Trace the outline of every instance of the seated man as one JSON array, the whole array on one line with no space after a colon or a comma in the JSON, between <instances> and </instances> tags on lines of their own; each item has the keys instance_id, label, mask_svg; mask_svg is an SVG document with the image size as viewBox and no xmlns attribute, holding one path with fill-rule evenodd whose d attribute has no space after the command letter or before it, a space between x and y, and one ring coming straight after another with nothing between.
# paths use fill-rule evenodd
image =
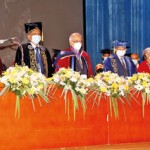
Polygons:
<instances>
[{"instance_id":1,"label":"seated man","mask_svg":"<svg viewBox=\"0 0 150 150\"><path fill-rule=\"evenodd\" d=\"M82 41L83 39L81 34L77 33L72 33L69 38L69 40L70 48L66 49L65 51L61 51L58 55L54 64L55 64L55 71L57 71L61 68L70 68L74 70L75 71L80 72L81 75L86 75L88 77L92 76L92 67L89 55L83 49L82 45Z\"/></svg>"},{"instance_id":2,"label":"seated man","mask_svg":"<svg viewBox=\"0 0 150 150\"><path fill-rule=\"evenodd\" d=\"M42 23L40 22L36 22L34 23L26 23L25 26L25 30L27 34L27 37L29 41L28 43L22 44L22 47L20 47L17 49L15 61L18 65L23 65L22 62L30 68L35 71L40 72L46 76L47 77L53 76L52 75L52 64L50 54L48 50L40 44L41 38L42 27ZM23 59L23 62L22 61Z\"/></svg>"},{"instance_id":3,"label":"seated man","mask_svg":"<svg viewBox=\"0 0 150 150\"><path fill-rule=\"evenodd\" d=\"M127 48L126 49L127 43L128 42L121 41L117 41L117 40L113 42L114 46L114 52L115 54L110 56L110 57L105 60L104 65L104 71L111 71L112 73L116 73L120 76L125 76L123 77L131 76L136 73L136 68L133 62L130 57L124 56L126 52Z\"/></svg>"}]
</instances>

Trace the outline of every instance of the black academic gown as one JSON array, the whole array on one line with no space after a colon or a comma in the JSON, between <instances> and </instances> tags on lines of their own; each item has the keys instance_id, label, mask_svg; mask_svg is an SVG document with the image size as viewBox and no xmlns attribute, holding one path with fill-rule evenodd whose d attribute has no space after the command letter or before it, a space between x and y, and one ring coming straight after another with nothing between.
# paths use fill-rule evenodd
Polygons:
<instances>
[{"instance_id":1,"label":"black academic gown","mask_svg":"<svg viewBox=\"0 0 150 150\"><path fill-rule=\"evenodd\" d=\"M30 43L25 43L27 44L22 44L24 59L24 64L28 66L30 68L35 71L37 71L36 58L35 54L34 49ZM39 47L42 60L44 67L44 75L47 77L51 77L52 75L52 63L50 54L48 50L42 46L40 45ZM21 62L22 56L21 47L18 47L16 54L15 63L15 64L22 65L22 60Z\"/></svg>"}]
</instances>

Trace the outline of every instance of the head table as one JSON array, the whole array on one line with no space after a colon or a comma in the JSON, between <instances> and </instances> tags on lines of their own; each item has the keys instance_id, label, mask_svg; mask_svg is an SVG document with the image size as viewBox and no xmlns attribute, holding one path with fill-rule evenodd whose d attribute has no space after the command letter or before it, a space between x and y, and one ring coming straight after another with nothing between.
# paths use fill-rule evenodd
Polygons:
<instances>
[{"instance_id":1,"label":"head table","mask_svg":"<svg viewBox=\"0 0 150 150\"><path fill-rule=\"evenodd\" d=\"M33 107L31 100L27 97L20 100L20 117L15 117L16 94L9 92L6 95L0 96L0 149L29 149L52 148L58 148L78 146L93 145L108 144L127 143L142 142L146 142L150 141L150 133L149 129L150 119L150 106L148 103L145 107L145 112L143 117L142 112L142 99L140 94L135 96L137 101L132 100L130 106L124 99L124 104L118 101L119 116L117 119L112 113L112 117L110 114L109 104L109 100L102 98L99 105L92 105L92 97L86 102L87 106L86 112L84 114L80 103L79 104L79 110L76 111L76 116L74 120L73 113L72 95L68 93L67 97L69 101L69 108L69 112L65 111L65 101L63 96L60 96L63 89L58 89L55 94L53 98L49 97L50 101L48 104L41 100L41 106L38 100L36 97L34 101L35 110Z\"/></svg>"}]
</instances>

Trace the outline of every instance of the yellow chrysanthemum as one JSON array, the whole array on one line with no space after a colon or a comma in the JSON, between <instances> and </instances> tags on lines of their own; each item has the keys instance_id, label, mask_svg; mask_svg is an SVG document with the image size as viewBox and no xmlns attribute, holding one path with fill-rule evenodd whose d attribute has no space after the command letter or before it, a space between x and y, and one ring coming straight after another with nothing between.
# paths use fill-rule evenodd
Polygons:
<instances>
[{"instance_id":1,"label":"yellow chrysanthemum","mask_svg":"<svg viewBox=\"0 0 150 150\"><path fill-rule=\"evenodd\" d=\"M139 74L138 77L138 79L143 79L144 75L143 77L143 74Z\"/></svg>"},{"instance_id":2,"label":"yellow chrysanthemum","mask_svg":"<svg viewBox=\"0 0 150 150\"><path fill-rule=\"evenodd\" d=\"M110 79L110 77L106 76L108 77L104 77L104 79L107 83Z\"/></svg>"},{"instance_id":3,"label":"yellow chrysanthemum","mask_svg":"<svg viewBox=\"0 0 150 150\"><path fill-rule=\"evenodd\" d=\"M137 80L137 76L135 75L134 74L132 78L131 76L131 80L136 81Z\"/></svg>"},{"instance_id":4,"label":"yellow chrysanthemum","mask_svg":"<svg viewBox=\"0 0 150 150\"><path fill-rule=\"evenodd\" d=\"M12 84L17 82L16 79L17 78L10 77L9 80L10 84L11 82Z\"/></svg>"},{"instance_id":5,"label":"yellow chrysanthemum","mask_svg":"<svg viewBox=\"0 0 150 150\"><path fill-rule=\"evenodd\" d=\"M111 87L115 89L118 89L119 85L115 83L113 83Z\"/></svg>"},{"instance_id":6,"label":"yellow chrysanthemum","mask_svg":"<svg viewBox=\"0 0 150 150\"><path fill-rule=\"evenodd\" d=\"M128 82L129 84L133 84L133 80L129 79Z\"/></svg>"},{"instance_id":7,"label":"yellow chrysanthemum","mask_svg":"<svg viewBox=\"0 0 150 150\"><path fill-rule=\"evenodd\" d=\"M149 84L145 81L144 80L141 84L145 87Z\"/></svg>"},{"instance_id":8,"label":"yellow chrysanthemum","mask_svg":"<svg viewBox=\"0 0 150 150\"><path fill-rule=\"evenodd\" d=\"M48 82L53 80L53 78L46 78L47 83Z\"/></svg>"},{"instance_id":9,"label":"yellow chrysanthemum","mask_svg":"<svg viewBox=\"0 0 150 150\"><path fill-rule=\"evenodd\" d=\"M88 83L93 81L93 78L89 78L85 81L87 82L88 82Z\"/></svg>"},{"instance_id":10,"label":"yellow chrysanthemum","mask_svg":"<svg viewBox=\"0 0 150 150\"><path fill-rule=\"evenodd\" d=\"M28 89L29 96L30 95L34 94L34 90L35 89L32 88Z\"/></svg>"},{"instance_id":11,"label":"yellow chrysanthemum","mask_svg":"<svg viewBox=\"0 0 150 150\"><path fill-rule=\"evenodd\" d=\"M125 85L124 88L125 91L129 91L129 86Z\"/></svg>"},{"instance_id":12,"label":"yellow chrysanthemum","mask_svg":"<svg viewBox=\"0 0 150 150\"><path fill-rule=\"evenodd\" d=\"M26 78L22 78L22 83L25 84L29 84L29 80Z\"/></svg>"},{"instance_id":13,"label":"yellow chrysanthemum","mask_svg":"<svg viewBox=\"0 0 150 150\"><path fill-rule=\"evenodd\" d=\"M39 89L43 89L43 85L41 84L39 84L37 88Z\"/></svg>"},{"instance_id":14,"label":"yellow chrysanthemum","mask_svg":"<svg viewBox=\"0 0 150 150\"><path fill-rule=\"evenodd\" d=\"M105 87L100 87L100 91L103 92L107 92L107 88Z\"/></svg>"}]
</instances>

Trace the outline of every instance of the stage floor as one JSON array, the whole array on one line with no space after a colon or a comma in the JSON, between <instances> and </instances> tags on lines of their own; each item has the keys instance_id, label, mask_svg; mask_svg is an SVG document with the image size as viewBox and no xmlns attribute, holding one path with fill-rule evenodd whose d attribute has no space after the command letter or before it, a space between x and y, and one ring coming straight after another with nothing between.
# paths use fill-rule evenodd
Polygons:
<instances>
[{"instance_id":1,"label":"stage floor","mask_svg":"<svg viewBox=\"0 0 150 150\"><path fill-rule=\"evenodd\" d=\"M134 143L130 144L130 143L128 144L122 144L106 145L102 145L92 146L76 147L68 148L64 148L50 149L51 150L149 150L150 148L150 143ZM48 147L47 149L43 149L45 150L49 150ZM42 150L41 148L40 150Z\"/></svg>"}]
</instances>

